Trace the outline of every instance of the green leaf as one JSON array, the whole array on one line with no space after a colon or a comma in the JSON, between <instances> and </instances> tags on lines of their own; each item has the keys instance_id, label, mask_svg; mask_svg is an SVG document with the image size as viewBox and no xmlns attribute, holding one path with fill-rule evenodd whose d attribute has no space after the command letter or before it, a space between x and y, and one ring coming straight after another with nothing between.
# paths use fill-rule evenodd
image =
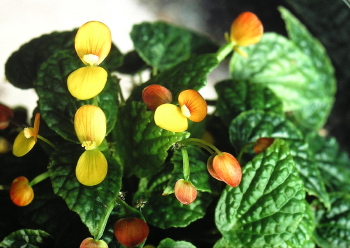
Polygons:
<instances>
[{"instance_id":1,"label":"green leaf","mask_svg":"<svg viewBox=\"0 0 350 248\"><path fill-rule=\"evenodd\" d=\"M295 117L300 124L311 129L317 129L323 126L328 117L334 101L334 92L328 89L325 80L334 80L334 76L327 74L326 76L320 72L320 69L314 65L320 61L327 60L329 58L321 54L314 54L311 56L307 54L297 46L294 42L274 33L266 33L258 44L245 48L245 51L249 54L249 58L244 58L236 53L232 58L230 64L230 69L233 79L238 81L242 80L246 80L253 83L259 83L269 88L279 97L283 104L285 112L289 111L294 113ZM310 46L318 46L318 43L310 43Z\"/></svg>"},{"instance_id":2,"label":"green leaf","mask_svg":"<svg viewBox=\"0 0 350 248\"><path fill-rule=\"evenodd\" d=\"M5 74L7 79L15 86L22 89L34 88L34 83L37 78L37 74L42 63L44 63L50 56L59 51L70 48L70 49L74 50L74 38L76 31L76 30L61 32L54 32L50 34L46 34L32 40L25 44L20 47L18 51L14 52L8 59L5 65Z\"/></svg>"},{"instance_id":3,"label":"green leaf","mask_svg":"<svg viewBox=\"0 0 350 248\"><path fill-rule=\"evenodd\" d=\"M215 214L215 222L226 243L232 246L239 247L283 247L296 231L303 217L306 210L305 197L305 190L287 146L283 140L276 139L272 145L263 152L258 155L244 167L242 173L243 175L241 184L237 188L227 187L223 192L217 206Z\"/></svg>"},{"instance_id":4,"label":"green leaf","mask_svg":"<svg viewBox=\"0 0 350 248\"><path fill-rule=\"evenodd\" d=\"M93 104L93 99L80 101L73 97L69 92L67 86L67 78L71 72L83 66L84 66L73 50L64 50L55 54L44 63L40 69L36 87L39 98L39 106L42 117L50 128L65 139L77 143L79 142L76 136L74 128L74 116L78 108L83 105L89 104ZM107 121L107 134L114 128L116 121L118 109L118 87L115 81L115 79L109 76L104 90L97 96L99 105L106 115Z\"/></svg>"},{"instance_id":5,"label":"green leaf","mask_svg":"<svg viewBox=\"0 0 350 248\"><path fill-rule=\"evenodd\" d=\"M350 223L350 195L347 193L333 193L329 195L331 199L332 208L329 212L325 213L320 221L316 227L315 234L315 240L318 246L323 248L344 247L350 247L350 231L349 227Z\"/></svg>"},{"instance_id":6,"label":"green leaf","mask_svg":"<svg viewBox=\"0 0 350 248\"><path fill-rule=\"evenodd\" d=\"M158 248L196 248L195 246L188 242L184 241L175 241L169 238L166 238L161 241L157 247Z\"/></svg>"},{"instance_id":7,"label":"green leaf","mask_svg":"<svg viewBox=\"0 0 350 248\"><path fill-rule=\"evenodd\" d=\"M77 181L75 174L75 170L78 159L84 150L77 145L67 145L58 148L52 155L52 161L48 167L53 188L55 193L62 197L66 202L70 209L78 213L82 221L88 228L91 234L98 239L102 234L109 216L114 207L116 198L121 188L122 168L110 155L104 154L108 162L108 173L103 182L95 186L84 186Z\"/></svg>"},{"instance_id":8,"label":"green leaf","mask_svg":"<svg viewBox=\"0 0 350 248\"><path fill-rule=\"evenodd\" d=\"M234 119L232 121L229 128L229 133L231 144L239 150L243 148L245 144L256 141L257 139L262 137L279 138L297 140L301 140L303 137L302 133L297 129L293 123L289 121L283 116L274 113L261 111L262 110L250 110L240 114Z\"/></svg>"},{"instance_id":9,"label":"green leaf","mask_svg":"<svg viewBox=\"0 0 350 248\"><path fill-rule=\"evenodd\" d=\"M53 243L52 236L44 231L40 230L26 229L22 229L12 233L6 237L5 237L3 241L0 242L0 246L3 248L12 248L16 247L27 248L36 248L53 247Z\"/></svg>"},{"instance_id":10,"label":"green leaf","mask_svg":"<svg viewBox=\"0 0 350 248\"><path fill-rule=\"evenodd\" d=\"M155 124L152 111L148 111L144 103L136 102L130 102L121 108L120 107L118 121L115 129L113 132L114 138L115 158L123 164L126 171L139 177L145 177L150 176L158 172L168 156L168 149L177 142L189 136L189 133L185 132L171 132L160 128Z\"/></svg>"},{"instance_id":11,"label":"green leaf","mask_svg":"<svg viewBox=\"0 0 350 248\"><path fill-rule=\"evenodd\" d=\"M182 61L188 59L194 51L196 53L204 49L213 52L216 50L216 46L206 38L197 34L193 33L186 29L181 28L164 22L159 21L153 23L145 22L133 26L130 36L134 44L135 49L146 63L151 66L162 71L170 68Z\"/></svg>"},{"instance_id":12,"label":"green leaf","mask_svg":"<svg viewBox=\"0 0 350 248\"><path fill-rule=\"evenodd\" d=\"M310 151L313 155L319 169L322 177L325 183L326 187L329 191L337 191L350 192L350 184L349 180L350 176L350 160L348 155L345 151L341 150L335 138L331 137L325 137L321 136L315 132L309 133L306 137L309 144Z\"/></svg>"},{"instance_id":13,"label":"green leaf","mask_svg":"<svg viewBox=\"0 0 350 248\"><path fill-rule=\"evenodd\" d=\"M205 86L207 81L207 75L215 68L220 64L215 54L207 54L203 55L193 56L191 58L178 64L172 68L164 71L153 77L147 82L138 87L134 90L129 98L129 102L131 100L142 101L142 90L147 86L153 84L157 84L162 85L167 88L172 92L173 99L177 101L177 97L180 92L187 89L191 89L198 90Z\"/></svg>"},{"instance_id":14,"label":"green leaf","mask_svg":"<svg viewBox=\"0 0 350 248\"><path fill-rule=\"evenodd\" d=\"M225 80L220 82L215 85L215 89L218 95L217 106L217 110L220 116L227 125L229 125L233 118L242 112L253 109L255 110L259 110L275 112L276 114L283 113L283 106L281 102L277 96L269 89L260 84L257 84L244 81Z\"/></svg>"}]
</instances>

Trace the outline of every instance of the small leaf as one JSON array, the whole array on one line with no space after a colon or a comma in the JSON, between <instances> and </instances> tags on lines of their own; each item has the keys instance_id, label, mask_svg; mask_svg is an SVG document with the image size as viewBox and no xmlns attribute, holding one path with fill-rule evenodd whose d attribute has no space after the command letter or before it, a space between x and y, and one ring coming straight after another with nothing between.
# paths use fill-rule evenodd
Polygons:
<instances>
[{"instance_id":1,"label":"small leaf","mask_svg":"<svg viewBox=\"0 0 350 248\"><path fill-rule=\"evenodd\" d=\"M196 248L195 246L188 242L184 241L175 241L169 238L166 238L161 241L157 247L158 248Z\"/></svg>"},{"instance_id":2,"label":"small leaf","mask_svg":"<svg viewBox=\"0 0 350 248\"><path fill-rule=\"evenodd\" d=\"M5 237L3 241L0 242L0 246L4 248L11 248L15 247L28 248L34 248L53 247L53 241L52 236L44 231L40 230L26 229L21 229L10 234L6 237Z\"/></svg>"},{"instance_id":3,"label":"small leaf","mask_svg":"<svg viewBox=\"0 0 350 248\"><path fill-rule=\"evenodd\" d=\"M224 190L218 203L215 214L215 222L226 243L232 246L239 247L270 247L285 246L286 242L291 238L297 229L303 217L306 210L305 201L305 190L287 146L283 140L276 139L272 145L263 152L259 154L243 168L243 176L241 184L236 188L228 187Z\"/></svg>"},{"instance_id":4,"label":"small leaf","mask_svg":"<svg viewBox=\"0 0 350 248\"><path fill-rule=\"evenodd\" d=\"M83 149L77 145L67 145L61 147L54 152L51 157L52 161L48 167L53 188L55 193L62 197L66 202L70 209L78 213L82 221L88 228L92 236L102 235L101 230L102 232L111 212L114 207L116 198L121 188L122 168L115 160L108 155L104 154L108 162L108 173L103 182L95 186L84 186L77 181L75 174L76 165L79 158L83 151Z\"/></svg>"},{"instance_id":5,"label":"small leaf","mask_svg":"<svg viewBox=\"0 0 350 248\"><path fill-rule=\"evenodd\" d=\"M217 110L220 116L227 125L229 125L232 119L242 112L253 109L255 110L259 110L275 112L276 114L283 113L283 106L281 102L277 96L268 88L260 84L250 83L251 82L241 81L225 80L215 85L216 92L218 93Z\"/></svg>"}]
</instances>

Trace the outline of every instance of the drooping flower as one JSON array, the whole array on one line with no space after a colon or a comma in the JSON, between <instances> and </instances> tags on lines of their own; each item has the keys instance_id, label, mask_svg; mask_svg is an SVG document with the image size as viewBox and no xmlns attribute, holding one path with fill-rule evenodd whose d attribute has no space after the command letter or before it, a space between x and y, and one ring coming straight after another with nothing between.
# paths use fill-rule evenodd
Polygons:
<instances>
[{"instance_id":1,"label":"drooping flower","mask_svg":"<svg viewBox=\"0 0 350 248\"><path fill-rule=\"evenodd\" d=\"M149 233L149 228L146 222L139 218L133 217L129 217L131 218L123 218L117 221L114 226L114 233L117 240L123 245L127 247L134 247L144 242L147 237Z\"/></svg>"},{"instance_id":2,"label":"drooping flower","mask_svg":"<svg viewBox=\"0 0 350 248\"><path fill-rule=\"evenodd\" d=\"M13 147L13 154L18 157L24 156L26 154L33 148L37 141L40 123L40 112L35 115L34 127L28 127L21 131L17 136L14 142Z\"/></svg>"},{"instance_id":3,"label":"drooping flower","mask_svg":"<svg viewBox=\"0 0 350 248\"><path fill-rule=\"evenodd\" d=\"M203 120L206 116L207 112L207 106L206 102L199 92L191 89L180 92L178 98L179 106L174 105L169 103L163 104L158 107L155 112L154 118L156 125L160 127L169 131L178 132L182 132L188 129L188 119L194 122L199 122Z\"/></svg>"},{"instance_id":4,"label":"drooping flower","mask_svg":"<svg viewBox=\"0 0 350 248\"><path fill-rule=\"evenodd\" d=\"M12 110L8 107L2 104L0 104L0 130L3 129L7 128L9 125L11 120L13 119L14 115Z\"/></svg>"},{"instance_id":5,"label":"drooping flower","mask_svg":"<svg viewBox=\"0 0 350 248\"><path fill-rule=\"evenodd\" d=\"M218 180L223 181L227 184L232 187L236 187L240 184L242 176L242 174L241 167L239 163L235 158L235 157L228 153L224 152L220 153L222 154L213 155L208 159L207 164L207 168L209 172L214 178Z\"/></svg>"},{"instance_id":6,"label":"drooping flower","mask_svg":"<svg viewBox=\"0 0 350 248\"><path fill-rule=\"evenodd\" d=\"M146 104L149 109L155 111L160 105L173 102L172 101L172 95L170 91L166 88L160 85L155 84L153 85L147 86L142 92L142 98L143 100Z\"/></svg>"},{"instance_id":7,"label":"drooping flower","mask_svg":"<svg viewBox=\"0 0 350 248\"><path fill-rule=\"evenodd\" d=\"M263 138L259 138L254 145L254 149L253 147L255 153L258 154L265 150L266 149L273 143L274 139L273 138L261 137Z\"/></svg>"},{"instance_id":8,"label":"drooping flower","mask_svg":"<svg viewBox=\"0 0 350 248\"><path fill-rule=\"evenodd\" d=\"M108 27L103 23L96 21L90 21L81 26L78 30L75 39L75 49L79 57L86 66L76 70L69 75L67 82L69 92L75 97L80 100L84 100L89 99L99 94L105 86L108 74L104 68L98 66L106 57L109 53L111 48L111 33Z\"/></svg>"},{"instance_id":9,"label":"drooping flower","mask_svg":"<svg viewBox=\"0 0 350 248\"><path fill-rule=\"evenodd\" d=\"M107 243L103 240L94 240L94 239L90 237L85 239L84 239L80 245L80 248L108 248L108 247Z\"/></svg>"},{"instance_id":10,"label":"drooping flower","mask_svg":"<svg viewBox=\"0 0 350 248\"><path fill-rule=\"evenodd\" d=\"M106 133L106 117L103 111L99 107L92 105L84 105L77 110L74 120L74 127L78 138L85 150L85 151L79 158L76 169L76 176L79 182L87 186L97 185L103 181L107 174L108 164L106 159L102 152L98 148L104 140Z\"/></svg>"},{"instance_id":11,"label":"drooping flower","mask_svg":"<svg viewBox=\"0 0 350 248\"><path fill-rule=\"evenodd\" d=\"M176 183L175 185L174 192L177 199L183 204L188 205L190 204L196 199L197 195L197 191L194 185L189 181L187 181L183 179L179 179Z\"/></svg>"},{"instance_id":12,"label":"drooping flower","mask_svg":"<svg viewBox=\"0 0 350 248\"><path fill-rule=\"evenodd\" d=\"M243 51L238 48L241 46L249 46L258 43L261 39L263 35L263 26L261 22L257 16L253 13L249 12L243 12L234 20L231 26L230 38L230 42L234 43L234 50L243 56L247 57L247 54Z\"/></svg>"},{"instance_id":13,"label":"drooping flower","mask_svg":"<svg viewBox=\"0 0 350 248\"><path fill-rule=\"evenodd\" d=\"M34 193L33 189L29 184L29 182L27 178L23 176L22 176L15 179L14 180L11 185L10 190L10 197L13 203L17 205L18 206L26 206L32 202L34 198Z\"/></svg>"}]
</instances>

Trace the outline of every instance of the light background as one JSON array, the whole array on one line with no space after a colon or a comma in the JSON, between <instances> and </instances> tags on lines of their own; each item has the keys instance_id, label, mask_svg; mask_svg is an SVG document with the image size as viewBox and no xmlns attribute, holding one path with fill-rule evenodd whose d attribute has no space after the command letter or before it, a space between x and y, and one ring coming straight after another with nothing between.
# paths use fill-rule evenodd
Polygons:
<instances>
[{"instance_id":1,"label":"light background","mask_svg":"<svg viewBox=\"0 0 350 248\"><path fill-rule=\"evenodd\" d=\"M6 80L4 72L4 66L9 56L21 46L32 39L54 31L62 31L71 30L80 26L90 20L97 20L105 23L111 29L113 41L123 53L132 50L133 45L130 39L129 34L134 24L146 21L164 20L203 33L205 32L204 21L206 17L203 13L200 0L176 0L172 1L160 0L104 0L100 1L94 0L62 0L58 1L48 0L0 0L0 65L0 102L11 107L22 106L26 106L30 118L32 111L36 105L37 95L33 89L25 90L18 89L14 87ZM201 90L202 95L207 98L212 99L216 96L211 85ZM225 78L226 74L217 70L210 75L208 80L212 82L212 78ZM122 78L121 85L126 93L132 85L128 82L131 78Z\"/></svg>"}]
</instances>

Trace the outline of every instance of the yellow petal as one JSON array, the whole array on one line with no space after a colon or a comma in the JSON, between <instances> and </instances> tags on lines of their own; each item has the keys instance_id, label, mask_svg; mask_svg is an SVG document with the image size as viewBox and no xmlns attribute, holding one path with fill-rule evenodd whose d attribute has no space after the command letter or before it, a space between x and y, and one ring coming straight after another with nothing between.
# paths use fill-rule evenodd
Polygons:
<instances>
[{"instance_id":1,"label":"yellow petal","mask_svg":"<svg viewBox=\"0 0 350 248\"><path fill-rule=\"evenodd\" d=\"M74 121L74 125L75 131L79 140L82 144L85 142L91 142L92 147L86 147L87 150L96 148L101 144L105 137L106 133L106 117L103 111L99 107L92 105L84 105L78 109L75 115Z\"/></svg>"},{"instance_id":2,"label":"yellow petal","mask_svg":"<svg viewBox=\"0 0 350 248\"><path fill-rule=\"evenodd\" d=\"M87 67L83 67L72 72L69 76L67 80L67 84L69 92L75 97L80 100L86 100L94 97L100 93L104 89L107 79L108 74L105 69L101 67L93 66L89 66Z\"/></svg>"},{"instance_id":3,"label":"yellow petal","mask_svg":"<svg viewBox=\"0 0 350 248\"><path fill-rule=\"evenodd\" d=\"M156 109L155 113L154 118L156 125L166 130L174 132L182 132L188 129L188 123L187 119L182 113L180 108L172 104L163 104Z\"/></svg>"},{"instance_id":4,"label":"yellow petal","mask_svg":"<svg viewBox=\"0 0 350 248\"><path fill-rule=\"evenodd\" d=\"M75 39L75 48L78 55L81 60L87 65L90 63L83 57L86 55L90 58L92 57L89 55L94 55L98 57L93 64L89 65L99 65L106 57L110 51L111 47L111 33L108 27L104 24L100 22L96 21L90 21L81 26L78 30Z\"/></svg>"},{"instance_id":5,"label":"yellow petal","mask_svg":"<svg viewBox=\"0 0 350 248\"><path fill-rule=\"evenodd\" d=\"M33 136L32 136L28 138L25 137L24 132L26 130L22 130L18 135L15 140L13 146L13 154L18 157L24 156L26 154L33 148L36 142ZM33 132L34 132L34 128L29 127L28 129L29 129Z\"/></svg>"},{"instance_id":6,"label":"yellow petal","mask_svg":"<svg viewBox=\"0 0 350 248\"><path fill-rule=\"evenodd\" d=\"M198 122L202 121L206 116L207 114L207 106L206 102L203 97L202 97L198 91L193 90L189 89L191 90L187 90L183 91L179 94L178 101L180 105L183 110L183 112L191 121ZM189 114L185 114L185 112L188 112L189 110Z\"/></svg>"},{"instance_id":7,"label":"yellow petal","mask_svg":"<svg viewBox=\"0 0 350 248\"><path fill-rule=\"evenodd\" d=\"M76 169L76 176L78 181L82 184L88 186L93 186L98 184L102 182L106 177L108 168L108 164L106 159L102 152L97 149L89 150L84 152L80 157L77 164Z\"/></svg>"},{"instance_id":8,"label":"yellow petal","mask_svg":"<svg viewBox=\"0 0 350 248\"><path fill-rule=\"evenodd\" d=\"M257 16L253 13L249 12L243 12L234 20L231 26L231 31L230 35L231 37L231 41L235 43L235 45L242 46L247 46L258 43L261 39L263 34L263 26L261 22Z\"/></svg>"}]
</instances>

